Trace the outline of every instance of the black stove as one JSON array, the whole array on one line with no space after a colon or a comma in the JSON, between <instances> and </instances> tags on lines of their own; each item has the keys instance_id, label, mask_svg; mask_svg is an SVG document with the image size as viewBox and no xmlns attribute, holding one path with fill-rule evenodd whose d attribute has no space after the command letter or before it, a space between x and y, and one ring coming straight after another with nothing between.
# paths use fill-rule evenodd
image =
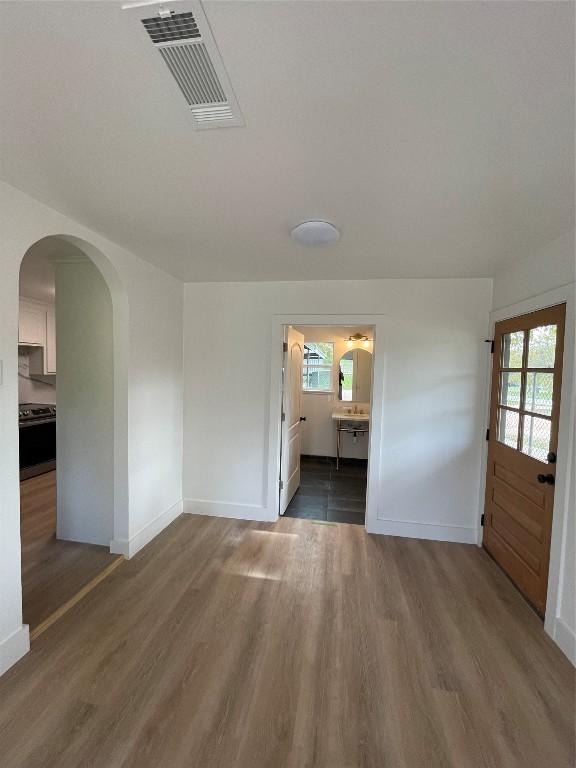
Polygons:
<instances>
[{"instance_id":1,"label":"black stove","mask_svg":"<svg viewBox=\"0 0 576 768\"><path fill-rule=\"evenodd\" d=\"M56 417L56 406L52 404L26 403L19 404L19 422L20 426L24 426L28 424L49 421L55 421Z\"/></svg>"},{"instance_id":2,"label":"black stove","mask_svg":"<svg viewBox=\"0 0 576 768\"><path fill-rule=\"evenodd\" d=\"M56 466L56 406L52 404L28 403L22 403L19 407L19 438L20 478L22 480L54 470Z\"/></svg>"}]
</instances>

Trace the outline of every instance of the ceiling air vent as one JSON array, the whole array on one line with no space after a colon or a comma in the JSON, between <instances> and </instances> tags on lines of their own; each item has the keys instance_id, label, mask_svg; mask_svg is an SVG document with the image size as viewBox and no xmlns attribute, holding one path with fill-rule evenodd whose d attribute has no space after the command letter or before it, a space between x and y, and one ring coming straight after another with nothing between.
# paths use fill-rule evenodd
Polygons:
<instances>
[{"instance_id":1,"label":"ceiling air vent","mask_svg":"<svg viewBox=\"0 0 576 768\"><path fill-rule=\"evenodd\" d=\"M166 17L159 16L151 18L142 19L142 22L151 38L154 43L160 43L201 37L200 33L193 15L191 12L177 14L174 13Z\"/></svg>"},{"instance_id":2,"label":"ceiling air vent","mask_svg":"<svg viewBox=\"0 0 576 768\"><path fill-rule=\"evenodd\" d=\"M140 19L154 46L159 52L187 102L196 128L201 129L220 127L243 126L244 122L229 80L200 2L185 2L186 9L177 12L167 4L157 6L157 14L152 16L150 6L146 7L146 16Z\"/></svg>"}]
</instances>

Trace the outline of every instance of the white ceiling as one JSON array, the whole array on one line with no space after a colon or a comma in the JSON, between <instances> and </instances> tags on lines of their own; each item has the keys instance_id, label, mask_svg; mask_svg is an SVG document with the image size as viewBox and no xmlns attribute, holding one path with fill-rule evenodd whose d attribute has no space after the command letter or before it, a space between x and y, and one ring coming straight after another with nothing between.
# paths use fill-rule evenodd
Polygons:
<instances>
[{"instance_id":1,"label":"white ceiling","mask_svg":"<svg viewBox=\"0 0 576 768\"><path fill-rule=\"evenodd\" d=\"M183 98L134 16L120 10L121 2L3 2L0 30L1 178L187 281L404 277L490 276L499 262L517 257L562 234L574 225L574 4L565 2L351 2L207 2L205 8L246 121L246 127L194 132ZM289 239L290 228L306 218L322 218L338 224L343 236L337 245L308 250Z\"/></svg>"}]
</instances>

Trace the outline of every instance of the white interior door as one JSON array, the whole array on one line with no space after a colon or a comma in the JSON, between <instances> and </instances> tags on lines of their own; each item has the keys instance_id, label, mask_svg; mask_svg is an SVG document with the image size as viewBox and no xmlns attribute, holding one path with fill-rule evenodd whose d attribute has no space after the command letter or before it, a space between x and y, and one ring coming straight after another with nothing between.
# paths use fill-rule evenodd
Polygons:
<instances>
[{"instance_id":1,"label":"white interior door","mask_svg":"<svg viewBox=\"0 0 576 768\"><path fill-rule=\"evenodd\" d=\"M301 410L304 340L304 336L289 326L286 333L287 347L285 358L283 400L282 449L281 472L280 514L283 514L300 484L301 424Z\"/></svg>"}]
</instances>

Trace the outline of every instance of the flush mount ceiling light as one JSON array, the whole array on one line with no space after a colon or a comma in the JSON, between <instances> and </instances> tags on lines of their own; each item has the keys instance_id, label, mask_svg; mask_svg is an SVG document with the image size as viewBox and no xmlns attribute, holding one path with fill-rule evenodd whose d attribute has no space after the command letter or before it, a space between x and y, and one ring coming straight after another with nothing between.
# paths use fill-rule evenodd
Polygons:
<instances>
[{"instance_id":1,"label":"flush mount ceiling light","mask_svg":"<svg viewBox=\"0 0 576 768\"><path fill-rule=\"evenodd\" d=\"M323 221L307 221L300 224L291 230L291 238L302 245L309 246L314 246L327 244L338 241L340 237L340 233L338 229L330 223Z\"/></svg>"}]
</instances>

